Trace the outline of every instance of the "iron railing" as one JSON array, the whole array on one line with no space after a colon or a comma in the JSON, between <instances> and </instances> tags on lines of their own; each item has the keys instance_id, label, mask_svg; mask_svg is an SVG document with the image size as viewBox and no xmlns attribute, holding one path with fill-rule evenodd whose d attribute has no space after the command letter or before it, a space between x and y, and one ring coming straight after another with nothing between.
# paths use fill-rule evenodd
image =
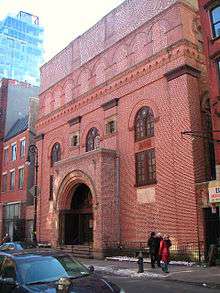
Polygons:
<instances>
[{"instance_id":1,"label":"iron railing","mask_svg":"<svg viewBox=\"0 0 220 293\"><path fill-rule=\"evenodd\" d=\"M173 244L170 249L170 256L171 260L183 261L190 262L194 261L195 262L201 262L207 259L208 249L203 241L198 242L188 242L181 244L177 245ZM128 241L120 242L109 242L109 241L105 243L105 249L107 254L113 256L117 255L126 256L136 257L140 251L143 253L144 257L149 257L149 249L146 242L126 242Z\"/></svg>"}]
</instances>

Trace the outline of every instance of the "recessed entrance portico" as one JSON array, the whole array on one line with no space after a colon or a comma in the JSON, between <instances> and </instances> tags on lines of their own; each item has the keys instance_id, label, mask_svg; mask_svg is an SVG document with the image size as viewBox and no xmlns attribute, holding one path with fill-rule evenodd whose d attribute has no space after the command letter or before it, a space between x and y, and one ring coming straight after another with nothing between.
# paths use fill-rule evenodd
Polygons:
<instances>
[{"instance_id":1,"label":"recessed entrance portico","mask_svg":"<svg viewBox=\"0 0 220 293\"><path fill-rule=\"evenodd\" d=\"M60 211L60 240L61 244L68 245L89 244L93 242L93 223L92 200L92 195L90 189L85 183L80 183L73 186L69 196L72 197L71 202L69 209L64 209Z\"/></svg>"},{"instance_id":2,"label":"recessed entrance portico","mask_svg":"<svg viewBox=\"0 0 220 293\"><path fill-rule=\"evenodd\" d=\"M51 225L55 227L51 229L54 233L53 237L55 245L64 246L69 245L74 246L74 249L79 249L80 246L89 247L90 251L94 257L103 257L106 249L106 245L110 240L114 242L118 241L119 237L119 228L118 189L116 184L116 180L118 172L116 161L117 156L114 150L98 149L89 152L77 157L71 157L62 161L57 162L54 167L56 172L54 194L56 195L55 210L55 218Z\"/></svg>"}]
</instances>

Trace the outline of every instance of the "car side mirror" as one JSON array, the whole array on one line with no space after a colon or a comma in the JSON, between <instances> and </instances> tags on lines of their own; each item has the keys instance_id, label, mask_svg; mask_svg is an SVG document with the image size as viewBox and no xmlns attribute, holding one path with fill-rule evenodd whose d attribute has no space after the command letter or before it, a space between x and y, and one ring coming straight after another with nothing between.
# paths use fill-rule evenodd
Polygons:
<instances>
[{"instance_id":1,"label":"car side mirror","mask_svg":"<svg viewBox=\"0 0 220 293\"><path fill-rule=\"evenodd\" d=\"M94 266L90 265L88 268L90 273L93 273L95 271Z\"/></svg>"}]
</instances>

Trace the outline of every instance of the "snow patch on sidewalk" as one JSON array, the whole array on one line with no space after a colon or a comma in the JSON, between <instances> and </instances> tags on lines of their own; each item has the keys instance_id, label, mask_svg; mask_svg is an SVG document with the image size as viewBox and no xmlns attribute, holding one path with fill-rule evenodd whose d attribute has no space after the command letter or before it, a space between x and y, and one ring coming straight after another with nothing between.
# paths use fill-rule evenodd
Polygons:
<instances>
[{"instance_id":1,"label":"snow patch on sidewalk","mask_svg":"<svg viewBox=\"0 0 220 293\"><path fill-rule=\"evenodd\" d=\"M99 272L103 272L107 273L114 274L121 276L126 276L138 278L136 277L140 277L157 278L165 277L164 275L155 273L148 272L140 273L134 272L133 270L127 269L117 269L109 267L107 267L95 266L95 271Z\"/></svg>"},{"instance_id":2,"label":"snow patch on sidewalk","mask_svg":"<svg viewBox=\"0 0 220 293\"><path fill-rule=\"evenodd\" d=\"M106 260L117 261L122 261L137 262L138 259L133 257L120 256L116 256L114 257L106 257ZM190 267L196 264L195 262L179 261L170 261L169 265L175 265L190 266ZM148 258L144 258L144 263L150 263L150 259Z\"/></svg>"}]
</instances>

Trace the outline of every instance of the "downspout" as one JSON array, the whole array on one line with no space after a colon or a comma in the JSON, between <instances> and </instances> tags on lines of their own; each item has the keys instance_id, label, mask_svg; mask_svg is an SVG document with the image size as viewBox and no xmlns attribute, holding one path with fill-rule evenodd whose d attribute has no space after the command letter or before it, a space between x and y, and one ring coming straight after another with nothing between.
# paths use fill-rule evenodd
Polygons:
<instances>
[{"instance_id":1,"label":"downspout","mask_svg":"<svg viewBox=\"0 0 220 293\"><path fill-rule=\"evenodd\" d=\"M120 244L121 240L121 234L120 217L120 158L118 152L116 155L116 179L115 177L116 185L116 194L115 201L117 216L117 239L119 242Z\"/></svg>"},{"instance_id":2,"label":"downspout","mask_svg":"<svg viewBox=\"0 0 220 293\"><path fill-rule=\"evenodd\" d=\"M41 217L42 205L41 207L42 201L42 193L41 195L42 189L43 167L44 148L44 135L42 132L41 137L41 154L40 159L42 160L39 160L40 168L40 172L41 172L40 176L40 180L39 185L41 191L40 192L40 196L38 198L39 207L38 214L38 221L39 227L38 225L39 237L39 243L41 239Z\"/></svg>"},{"instance_id":3,"label":"downspout","mask_svg":"<svg viewBox=\"0 0 220 293\"><path fill-rule=\"evenodd\" d=\"M120 162L119 143L119 136L117 132L116 137L116 172L116 176L115 180L116 184L116 198L115 198L117 217L117 239L120 245L121 241L121 234L120 215ZM118 109L120 100L117 101L116 114L116 130L118 130L118 117L119 117L118 113Z\"/></svg>"}]
</instances>

